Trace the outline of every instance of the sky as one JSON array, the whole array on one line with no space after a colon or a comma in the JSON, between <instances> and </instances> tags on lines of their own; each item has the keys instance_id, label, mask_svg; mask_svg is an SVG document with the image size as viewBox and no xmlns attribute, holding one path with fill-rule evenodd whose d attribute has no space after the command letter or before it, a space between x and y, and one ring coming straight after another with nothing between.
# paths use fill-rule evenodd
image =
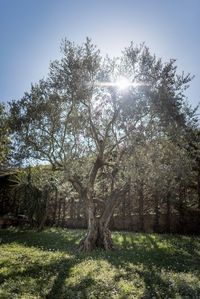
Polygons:
<instances>
[{"instance_id":1,"label":"sky","mask_svg":"<svg viewBox=\"0 0 200 299\"><path fill-rule=\"evenodd\" d=\"M26 91L30 90L31 83L35 83L46 76L48 72L49 62L60 57L60 44L62 39L66 38L79 44L85 41L87 35L101 49L102 55L119 56L122 50L133 41L136 45L144 41L152 53L166 61L172 58L177 59L178 72L190 73L195 76L187 93L189 102L194 108L200 101L200 0L92 0L0 0L0 101L5 102L20 99Z\"/></svg>"}]
</instances>

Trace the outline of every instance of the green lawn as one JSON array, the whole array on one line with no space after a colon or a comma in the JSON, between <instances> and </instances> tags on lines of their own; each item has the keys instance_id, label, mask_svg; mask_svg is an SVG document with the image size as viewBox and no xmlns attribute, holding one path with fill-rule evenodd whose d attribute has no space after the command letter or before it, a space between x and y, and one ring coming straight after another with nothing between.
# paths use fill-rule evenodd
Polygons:
<instances>
[{"instance_id":1,"label":"green lawn","mask_svg":"<svg viewBox=\"0 0 200 299\"><path fill-rule=\"evenodd\" d=\"M9 230L0 230L0 298L10 299L21 298L70 298L74 299L81 298L153 298L200 298L200 237L137 234L133 233L115 232L113 236L117 249L113 252L105 252L99 251L89 254L77 252L77 245L85 231L57 229L48 229L42 232L26 231L11 229Z\"/></svg>"}]
</instances>

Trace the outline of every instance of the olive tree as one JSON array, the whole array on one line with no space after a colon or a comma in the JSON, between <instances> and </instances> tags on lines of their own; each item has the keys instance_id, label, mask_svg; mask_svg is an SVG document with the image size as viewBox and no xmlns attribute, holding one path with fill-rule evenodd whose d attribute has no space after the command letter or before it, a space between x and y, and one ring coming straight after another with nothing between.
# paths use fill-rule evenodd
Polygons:
<instances>
[{"instance_id":1,"label":"olive tree","mask_svg":"<svg viewBox=\"0 0 200 299\"><path fill-rule=\"evenodd\" d=\"M85 204L87 214L88 226L87 236L80 242L80 250L90 251L97 247L107 250L112 249L113 245L109 228L109 223L114 210L129 189L130 181L125 162L128 152L135 142L139 142L141 131L145 132L154 123L159 124L162 132L173 127L177 128L184 125L186 121L185 116L181 109L184 101L184 88L190 80L190 76L176 75L175 61L171 60L167 63L163 64L161 60L152 55L144 44L138 47L132 44L122 52L122 57L113 59L102 58L98 49L87 39L84 45L79 46L66 40L61 45L63 56L61 60L52 62L50 66L50 70L47 78L32 86L31 91L26 93L22 99L11 103L11 121L14 139L19 146L18 159L22 158L26 161L42 161L50 163L54 170L63 170L66 180L71 183ZM101 215L97 218L94 196L100 170L105 170L110 176L113 185L105 199L104 208Z\"/></svg>"}]
</instances>

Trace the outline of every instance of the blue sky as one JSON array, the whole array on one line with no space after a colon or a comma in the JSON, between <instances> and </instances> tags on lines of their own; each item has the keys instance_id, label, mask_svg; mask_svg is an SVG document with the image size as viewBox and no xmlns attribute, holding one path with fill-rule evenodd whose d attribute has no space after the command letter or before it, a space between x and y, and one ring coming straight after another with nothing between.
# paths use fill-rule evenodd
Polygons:
<instances>
[{"instance_id":1,"label":"blue sky","mask_svg":"<svg viewBox=\"0 0 200 299\"><path fill-rule=\"evenodd\" d=\"M200 100L200 0L194 0L92 0L0 0L0 101L4 102L22 97L25 91L29 90L31 84L46 76L50 60L54 60L60 56L59 49L61 41L64 37L81 44L87 36L92 38L93 42L101 49L103 54L107 53L112 56L120 55L121 50L132 41L138 44L144 41L156 55L166 61L170 58L176 58L179 71L189 72L196 76L187 92L190 102L194 107Z\"/></svg>"}]
</instances>

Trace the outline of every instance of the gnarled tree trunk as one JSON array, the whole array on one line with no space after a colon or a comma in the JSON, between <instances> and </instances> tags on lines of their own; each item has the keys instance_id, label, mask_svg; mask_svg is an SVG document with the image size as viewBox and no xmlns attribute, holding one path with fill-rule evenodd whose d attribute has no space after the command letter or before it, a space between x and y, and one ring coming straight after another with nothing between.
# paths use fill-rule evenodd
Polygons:
<instances>
[{"instance_id":1,"label":"gnarled tree trunk","mask_svg":"<svg viewBox=\"0 0 200 299\"><path fill-rule=\"evenodd\" d=\"M104 157L103 153L104 149L104 142L98 141L99 147L99 153L90 171L88 180L85 187L80 181L77 175L69 176L68 179L70 181L85 203L87 214L88 224L88 228L86 237L80 242L80 250L86 252L94 250L96 248L100 248L105 250L109 250L113 249L113 245L112 241L111 234L108 227L115 208L118 205L120 197L121 199L129 189L129 183L125 184L122 188L113 190L115 184L112 184L111 193L105 204L105 208L101 216L102 217L97 217L95 209L94 194L94 186L97 174L99 170L104 164Z\"/></svg>"},{"instance_id":2,"label":"gnarled tree trunk","mask_svg":"<svg viewBox=\"0 0 200 299\"><path fill-rule=\"evenodd\" d=\"M109 229L109 224L115 208L116 208L119 203L121 198L126 194L129 189L129 184L125 184L121 189L117 189L113 191L107 200L106 205L101 217L96 217L95 212L95 206L92 198L89 198L88 204L87 209L88 207L88 229L86 237L80 242L80 251L91 251L96 248L100 248L104 250L111 250L114 248L112 240L111 233Z\"/></svg>"}]
</instances>

